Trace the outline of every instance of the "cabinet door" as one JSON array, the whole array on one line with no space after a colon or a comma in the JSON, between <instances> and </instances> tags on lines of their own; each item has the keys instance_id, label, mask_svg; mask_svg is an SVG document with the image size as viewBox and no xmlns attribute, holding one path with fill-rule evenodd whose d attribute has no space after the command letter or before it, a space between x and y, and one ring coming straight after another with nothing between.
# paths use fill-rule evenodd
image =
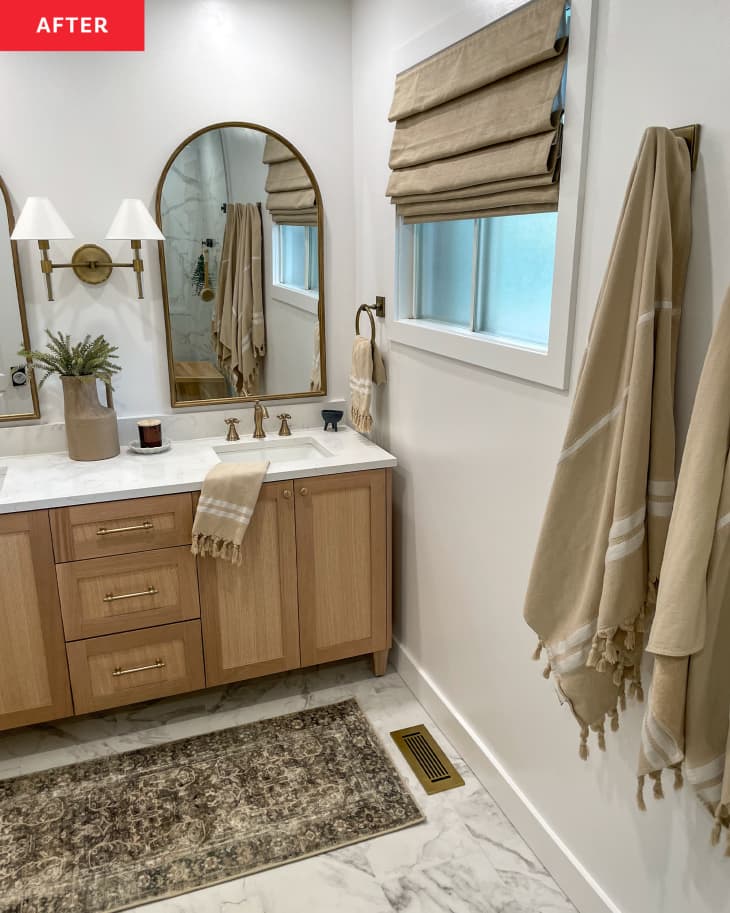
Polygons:
<instances>
[{"instance_id":1,"label":"cabinet door","mask_svg":"<svg viewBox=\"0 0 730 913\"><path fill-rule=\"evenodd\" d=\"M0 730L68 716L73 712L70 693L48 513L44 511L0 515Z\"/></svg>"},{"instance_id":2,"label":"cabinet door","mask_svg":"<svg viewBox=\"0 0 730 913\"><path fill-rule=\"evenodd\" d=\"M372 470L296 480L293 484L295 489L301 659L305 666L383 650L389 646L387 549L389 544L386 470Z\"/></svg>"},{"instance_id":3,"label":"cabinet door","mask_svg":"<svg viewBox=\"0 0 730 913\"><path fill-rule=\"evenodd\" d=\"M240 566L208 557L198 559L198 568L207 686L226 683L296 668L300 666L294 509L292 482L264 483L242 546L242 562Z\"/></svg>"}]
</instances>

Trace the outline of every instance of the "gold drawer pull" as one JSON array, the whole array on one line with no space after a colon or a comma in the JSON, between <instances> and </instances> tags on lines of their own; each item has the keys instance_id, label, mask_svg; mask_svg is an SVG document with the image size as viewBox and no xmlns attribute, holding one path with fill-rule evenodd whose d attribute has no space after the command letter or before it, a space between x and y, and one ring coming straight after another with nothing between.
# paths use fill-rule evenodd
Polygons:
<instances>
[{"instance_id":1,"label":"gold drawer pull","mask_svg":"<svg viewBox=\"0 0 730 913\"><path fill-rule=\"evenodd\" d=\"M300 490L300 495L304 496L308 496L309 491L307 487L302 487Z\"/></svg>"},{"instance_id":2,"label":"gold drawer pull","mask_svg":"<svg viewBox=\"0 0 730 913\"><path fill-rule=\"evenodd\" d=\"M165 661L158 658L151 664L127 669L123 669L120 667L115 668L112 674L116 677L128 674L150 670L164 668L166 664Z\"/></svg>"},{"instance_id":3,"label":"gold drawer pull","mask_svg":"<svg viewBox=\"0 0 730 913\"><path fill-rule=\"evenodd\" d=\"M106 594L103 599L104 603L146 596L153 596L158 594L160 590L150 585L146 590L142 591L125 594L117 595L110 593Z\"/></svg>"},{"instance_id":4,"label":"gold drawer pull","mask_svg":"<svg viewBox=\"0 0 730 913\"><path fill-rule=\"evenodd\" d=\"M97 536L103 536L118 533L143 530L151 530L154 526L152 522L147 520L141 524L118 528L111 528L102 527L97 530Z\"/></svg>"}]
</instances>

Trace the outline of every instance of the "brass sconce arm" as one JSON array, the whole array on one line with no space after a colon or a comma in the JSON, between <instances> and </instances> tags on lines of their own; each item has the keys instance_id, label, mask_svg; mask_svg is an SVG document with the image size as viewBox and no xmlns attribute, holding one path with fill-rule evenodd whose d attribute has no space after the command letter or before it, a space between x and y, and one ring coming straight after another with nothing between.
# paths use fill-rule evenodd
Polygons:
<instances>
[{"instance_id":1,"label":"brass sconce arm","mask_svg":"<svg viewBox=\"0 0 730 913\"><path fill-rule=\"evenodd\" d=\"M58 263L51 260L48 253L50 245L48 240L38 240L38 245L41 252L41 270L45 277L48 298L49 302L54 300L51 275L54 270L71 268L81 281L94 285L103 283L110 277L113 268L134 268L137 282L138 299L143 299L142 273L145 268L140 254L141 240L130 241L134 259L130 262L114 262L104 248L94 244L84 244L74 252L71 262Z\"/></svg>"}]
</instances>

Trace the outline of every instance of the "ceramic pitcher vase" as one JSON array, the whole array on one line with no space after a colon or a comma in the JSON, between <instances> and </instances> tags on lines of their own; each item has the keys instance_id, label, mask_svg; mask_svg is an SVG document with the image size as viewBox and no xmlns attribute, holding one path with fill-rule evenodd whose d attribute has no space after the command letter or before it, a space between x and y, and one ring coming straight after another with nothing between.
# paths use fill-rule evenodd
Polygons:
<instances>
[{"instance_id":1,"label":"ceramic pitcher vase","mask_svg":"<svg viewBox=\"0 0 730 913\"><path fill-rule=\"evenodd\" d=\"M116 412L114 408L111 387L106 385L107 406L101 404L97 394L96 379L92 376L61 376L64 395L65 425L69 458L79 461L93 461L111 458L119 454L120 450Z\"/></svg>"}]
</instances>

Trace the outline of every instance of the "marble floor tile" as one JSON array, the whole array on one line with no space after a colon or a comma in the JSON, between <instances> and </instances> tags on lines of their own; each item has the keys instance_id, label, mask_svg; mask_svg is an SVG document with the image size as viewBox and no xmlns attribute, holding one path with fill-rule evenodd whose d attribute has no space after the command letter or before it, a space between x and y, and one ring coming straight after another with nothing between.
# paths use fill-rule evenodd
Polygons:
<instances>
[{"instance_id":1,"label":"marble floor tile","mask_svg":"<svg viewBox=\"0 0 730 913\"><path fill-rule=\"evenodd\" d=\"M365 659L273 676L97 715L0 734L0 779L109 754L121 752L356 697L425 814L426 821L414 827L271 870L137 908L142 913L394 913L575 913L575 909L395 671L376 679ZM389 736L390 730L425 722L464 778L466 787L427 797Z\"/></svg>"}]
</instances>

